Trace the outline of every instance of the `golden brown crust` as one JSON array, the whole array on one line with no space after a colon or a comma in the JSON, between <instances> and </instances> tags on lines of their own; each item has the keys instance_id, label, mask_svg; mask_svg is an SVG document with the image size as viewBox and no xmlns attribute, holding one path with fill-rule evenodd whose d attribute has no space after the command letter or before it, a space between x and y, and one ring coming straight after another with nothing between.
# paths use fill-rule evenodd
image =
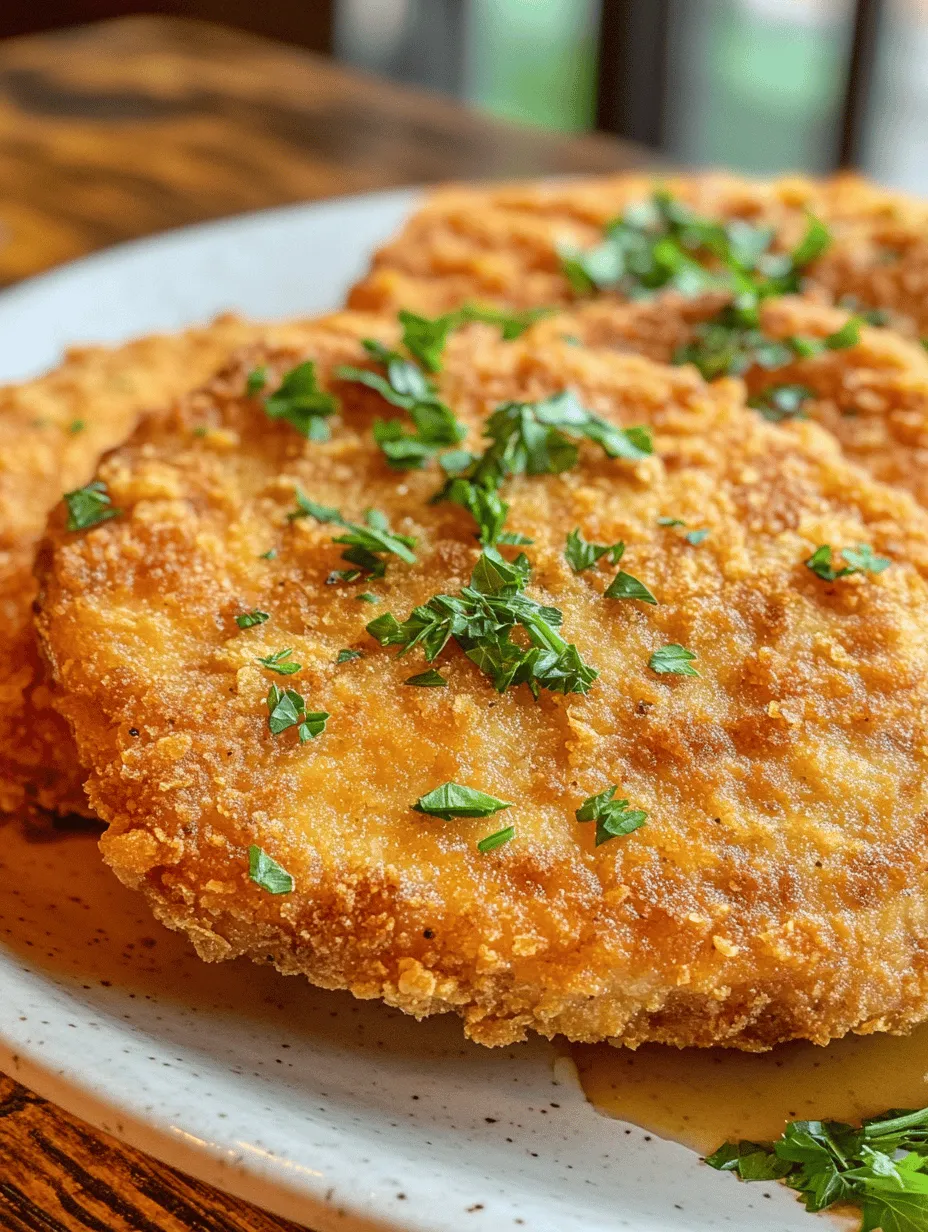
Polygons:
<instances>
[{"instance_id":1,"label":"golden brown crust","mask_svg":"<svg viewBox=\"0 0 928 1232\"><path fill-rule=\"evenodd\" d=\"M210 326L171 336L151 336L117 348L85 347L70 350L61 366L45 376L23 384L0 388L0 811L13 811L27 801L62 813L87 811L80 769L68 728L53 709L35 644L31 608L36 591L32 574L36 542L44 529L48 513L66 491L81 486L91 478L102 454L129 436L146 408L162 405L205 381L238 346L263 334L262 327L224 316Z\"/></svg>"},{"instance_id":2,"label":"golden brown crust","mask_svg":"<svg viewBox=\"0 0 928 1232\"><path fill-rule=\"evenodd\" d=\"M837 438L845 455L879 480L908 489L922 505L928 506L928 357L923 347L888 328L862 327L857 345L823 352L770 371L755 364L744 373L749 398L780 384L802 384L812 395L803 405L803 414L823 425ZM640 353L658 362L671 362L679 348L695 339L697 327L715 315L720 301L716 295L689 299L670 292L656 299L632 303L603 298L544 321L536 327L537 337L573 338L587 346ZM849 320L849 313L795 295L768 300L761 307L761 329L769 339L786 340L796 335L819 340L840 329Z\"/></svg>"},{"instance_id":3,"label":"golden brown crust","mask_svg":"<svg viewBox=\"0 0 928 1232\"><path fill-rule=\"evenodd\" d=\"M561 242L587 248L601 239L603 225L653 192L655 176L636 173L557 183L524 183L478 188L451 185L432 194L397 235L375 255L370 273L353 289L348 303L362 310L391 311L404 307L433 316L471 300L520 308L575 303L575 296L560 269L557 248ZM832 302L849 295L864 305L894 310L896 329L917 335L928 334L928 206L848 174L822 181L793 176L771 182L746 180L726 173L670 176L660 181L676 196L710 217L739 218L776 228L778 245L788 249L801 238L810 211L826 221L834 242L810 270L809 293Z\"/></svg>"},{"instance_id":4,"label":"golden brown crust","mask_svg":"<svg viewBox=\"0 0 928 1232\"><path fill-rule=\"evenodd\" d=\"M391 609L401 618L435 592L459 589L477 557L470 517L454 504L429 505L437 472L391 472L371 441L370 421L386 409L373 392L342 383L343 413L328 444L308 443L242 396L246 371L260 359L279 373L309 355L326 378L335 364L360 360L360 336L395 340L395 326L345 315L306 328L299 351L246 353L206 390L148 423L100 469L123 516L72 536L56 511L44 553L40 632L89 777L90 801L108 823L104 858L210 961L243 954L421 1015L454 1009L481 1043L508 1043L533 1029L548 1035L762 1048L795 1036L823 1041L851 1030L901 1030L926 1016L928 912L928 513L845 463L830 436L811 422L784 432L745 412L740 382L703 383L692 369L661 368L640 357L568 345L540 328L509 344L477 325L452 338L440 387L475 436L485 413L506 398L533 400L570 386L593 411L621 423L650 423L659 456L638 464L609 460L586 445L574 470L509 482L510 527L533 538L531 594L563 609L565 634L602 673L587 696L495 691L458 649L442 655L448 689L405 688L422 656L398 660L363 631L370 617ZM391 562L372 608L324 580L339 561L330 526L288 518L296 486L355 520L371 504L418 541L416 565ZM474 846L499 820L445 822L409 811L417 796L449 779L513 800L514 841L484 856ZM288 645L304 669L287 682L332 716L325 733L301 748L293 730L271 737L264 697L273 678L255 659ZM628 543L623 564L661 599L655 608L603 599L611 569L573 574L563 559L564 535L578 525L589 540ZM611 784L651 815L646 827L599 847L572 814L584 797ZM894 561L882 575L822 582L802 562L819 543L868 543ZM271 897L247 878L247 847L258 843L295 876L295 893ZM700 679L658 677L646 665L651 651L674 641L697 652ZM711 532L698 548L659 516L682 518ZM233 617L259 606L269 622L241 632ZM336 666L341 647L360 648L366 657Z\"/></svg>"}]
</instances>

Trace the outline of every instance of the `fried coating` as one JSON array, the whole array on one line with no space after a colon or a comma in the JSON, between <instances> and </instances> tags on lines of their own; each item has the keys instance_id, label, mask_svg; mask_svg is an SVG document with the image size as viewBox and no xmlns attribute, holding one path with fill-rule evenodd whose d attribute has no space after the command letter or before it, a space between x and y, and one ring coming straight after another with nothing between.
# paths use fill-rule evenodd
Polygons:
<instances>
[{"instance_id":1,"label":"fried coating","mask_svg":"<svg viewBox=\"0 0 928 1232\"><path fill-rule=\"evenodd\" d=\"M588 442L570 470L507 480L508 528L531 538L529 595L564 612L562 633L600 673L587 694L499 692L452 641L437 660L447 688L414 688L403 682L426 667L420 650L400 659L365 632L366 621L390 610L402 621L416 605L466 584L478 556L471 516L455 503L429 503L440 481L438 468L393 472L371 439L371 421L388 410L375 391L332 378L335 365L363 362L359 337L396 344L395 325L344 314L306 328L300 349L246 352L202 392L150 420L99 469L122 516L72 535L58 509L41 556L40 635L88 777L89 800L107 824L103 857L169 927L185 930L207 961L244 955L419 1015L457 1011L469 1036L489 1046L560 1031L572 1039L764 1048L798 1036L822 1042L850 1031L903 1031L928 1013L928 512L845 462L833 438L812 422L785 432L744 411L742 385L606 350L588 350L533 331L508 344L484 326L469 326L450 339L439 386L476 443L483 417L505 399L534 401L570 387L587 407L615 424L651 426L656 454L638 463L609 458ZM263 362L276 379L307 356L343 403L329 443L309 442L244 394L248 371ZM297 490L357 522L370 506L416 542L414 564L391 557L385 578L326 584L339 561L338 527L294 514ZM621 566L653 590L657 606L603 597L614 570L605 563L575 574L564 558L565 536L577 526L589 541L627 544ZM451 780L513 803L494 818L442 820L411 810L416 799ZM583 799L612 785L649 819L632 834L594 846L594 827L574 820ZM893 562L884 572L825 581L803 563L820 544L867 544ZM272 735L266 698L272 683L299 691L308 709L330 714L325 731L301 746L294 728ZM252 844L292 874L293 892L272 895L248 877ZM648 656L674 642L695 652L699 677L656 675ZM283 680L259 662L288 647L301 670ZM513 841L482 854L475 843L510 822ZM665 518L710 532L697 546ZM235 616L259 609L270 619L241 630Z\"/></svg>"},{"instance_id":2,"label":"fried coating","mask_svg":"<svg viewBox=\"0 0 928 1232\"><path fill-rule=\"evenodd\" d=\"M35 549L49 512L65 493L89 481L103 452L127 439L146 407L158 406L200 385L227 360L233 350L267 331L231 317L222 317L210 326L171 336L151 336L117 348L87 347L71 350L60 367L35 381L0 389L0 811L13 812L27 802L62 813L87 811L80 766L67 726L52 708L35 642L31 609L36 590L33 575Z\"/></svg>"},{"instance_id":3,"label":"fried coating","mask_svg":"<svg viewBox=\"0 0 928 1232\"><path fill-rule=\"evenodd\" d=\"M572 304L576 297L560 268L558 245L589 248L601 240L603 226L633 204L646 200L658 185L654 176L635 173L586 180L479 187L450 186L433 193L393 239L375 255L371 271L352 291L349 302L355 309L395 311L401 307L434 316L469 301L519 308ZM807 270L808 293L831 303L850 296L861 304L893 311L895 329L917 336L928 334L928 205L847 174L820 181L794 176L766 183L716 173L668 176L658 183L701 214L718 219L740 219L775 229L777 248L789 250L802 238L810 211L829 225L833 243Z\"/></svg>"},{"instance_id":4,"label":"fried coating","mask_svg":"<svg viewBox=\"0 0 928 1232\"><path fill-rule=\"evenodd\" d=\"M755 363L743 374L749 399L756 400L781 385L799 385L808 393L800 415L817 421L837 438L845 455L879 480L905 488L923 505L928 507L928 355L920 344L902 337L893 330L863 326L856 346L828 349L769 371ZM593 348L618 349L642 354L658 362L671 362L682 346L695 340L698 326L712 318L719 308L718 295L689 299L671 292L654 299L633 303L604 298L544 321L536 327L536 336L575 340ZM781 341L797 336L819 341L841 329L849 319L849 313L796 296L769 299L761 305L761 328L766 338Z\"/></svg>"}]
</instances>

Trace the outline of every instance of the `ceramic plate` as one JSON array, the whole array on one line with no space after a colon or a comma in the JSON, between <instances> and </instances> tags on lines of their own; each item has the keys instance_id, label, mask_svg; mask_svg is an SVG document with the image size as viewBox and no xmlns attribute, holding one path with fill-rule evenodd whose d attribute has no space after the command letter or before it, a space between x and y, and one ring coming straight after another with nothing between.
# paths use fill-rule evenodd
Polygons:
<instances>
[{"instance_id":1,"label":"ceramic plate","mask_svg":"<svg viewBox=\"0 0 928 1232\"><path fill-rule=\"evenodd\" d=\"M100 862L93 835L72 835L45 842L11 822L0 830L0 1068L104 1130L192 1174L322 1232L406 1229L427 1232L483 1232L523 1227L533 1232L706 1232L717 1229L807 1232L815 1225L783 1188L741 1185L703 1166L693 1152L597 1113L584 1099L570 1061L545 1041L490 1051L465 1042L456 1018L417 1023L376 1003L360 1002L248 964L204 966L181 938L155 925L141 900L118 884ZM0 296L0 381L27 377L56 362L64 345L181 327L228 308L261 318L305 313L337 306L374 246L394 230L416 197L403 191L261 213L130 244L38 278Z\"/></svg>"}]
</instances>

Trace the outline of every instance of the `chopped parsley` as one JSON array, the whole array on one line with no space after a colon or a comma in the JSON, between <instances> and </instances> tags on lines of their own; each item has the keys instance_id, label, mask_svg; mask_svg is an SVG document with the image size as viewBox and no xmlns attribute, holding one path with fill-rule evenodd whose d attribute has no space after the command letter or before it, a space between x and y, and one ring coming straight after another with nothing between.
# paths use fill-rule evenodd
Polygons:
<instances>
[{"instance_id":1,"label":"chopped parsley","mask_svg":"<svg viewBox=\"0 0 928 1232\"><path fill-rule=\"evenodd\" d=\"M701 674L690 665L697 657L695 653L679 644L669 644L654 651L649 658L648 665L656 674L671 674L687 676L697 676Z\"/></svg>"},{"instance_id":2,"label":"chopped parsley","mask_svg":"<svg viewBox=\"0 0 928 1232\"><path fill-rule=\"evenodd\" d=\"M334 524L343 528L347 533L333 537L333 542L347 547L341 557L354 568L333 571L327 579L330 584L355 581L365 574L370 578L382 578L387 570L383 555L395 555L407 563L414 563L416 558L412 550L416 542L414 538L392 532L384 515L373 508L366 511L364 525L347 522L337 509L312 501L298 488L295 493L297 509L288 514L288 520L292 521L308 516L323 524Z\"/></svg>"},{"instance_id":3,"label":"chopped parsley","mask_svg":"<svg viewBox=\"0 0 928 1232\"><path fill-rule=\"evenodd\" d=\"M389 403L407 411L413 423L415 431L410 434L400 419L385 420L377 419L373 426L373 435L390 465L397 469L418 469L440 450L456 445L464 438L466 430L439 396L435 386L419 365L375 340L367 339L362 343L369 356L385 368L386 376L366 368L343 366L337 369L335 375L342 380L360 383L376 391ZM430 323L409 313L400 313L401 318ZM407 325L403 341L413 336Z\"/></svg>"},{"instance_id":4,"label":"chopped parsley","mask_svg":"<svg viewBox=\"0 0 928 1232\"><path fill-rule=\"evenodd\" d=\"M803 419L807 417L804 409L806 401L815 397L815 392L805 385L784 383L773 385L748 399L748 405L759 411L764 418L771 422L778 423L792 419Z\"/></svg>"},{"instance_id":5,"label":"chopped parsley","mask_svg":"<svg viewBox=\"0 0 928 1232\"><path fill-rule=\"evenodd\" d=\"M457 596L439 594L415 609L403 623L387 612L368 624L367 631L383 646L400 645L400 657L421 643L427 663L433 663L452 637L464 652L490 679L498 692L525 683L537 699L540 689L566 694L588 692L599 672L584 662L575 645L566 643L556 631L563 621L560 610L542 605L523 593L530 576L530 564L522 553L511 564L495 549L485 547L475 566L470 582ZM512 635L518 625L525 632L529 645L514 641Z\"/></svg>"},{"instance_id":6,"label":"chopped parsley","mask_svg":"<svg viewBox=\"0 0 928 1232\"><path fill-rule=\"evenodd\" d=\"M554 308L538 307L515 312L495 307L466 304L460 308L433 319L427 318L405 310L400 310L399 319L403 329L402 344L426 370L433 373L440 371L444 348L450 333L467 323L476 322L499 326L504 341L514 340L539 319L552 313Z\"/></svg>"},{"instance_id":7,"label":"chopped parsley","mask_svg":"<svg viewBox=\"0 0 928 1232\"><path fill-rule=\"evenodd\" d=\"M428 669L427 671L410 677L405 680L404 684L417 687L448 687L448 682L436 669Z\"/></svg>"},{"instance_id":8,"label":"chopped parsley","mask_svg":"<svg viewBox=\"0 0 928 1232\"><path fill-rule=\"evenodd\" d=\"M565 558L575 573L588 569L598 562L602 557L607 556L611 564L617 564L623 554L625 546L621 540L609 545L602 545L586 541L578 528L568 534L565 547Z\"/></svg>"},{"instance_id":9,"label":"chopped parsley","mask_svg":"<svg viewBox=\"0 0 928 1232\"><path fill-rule=\"evenodd\" d=\"M123 511L113 507L105 482L98 480L90 483L84 487L65 494L64 498L68 511L67 530L71 532L90 528L119 515Z\"/></svg>"},{"instance_id":10,"label":"chopped parsley","mask_svg":"<svg viewBox=\"0 0 928 1232\"><path fill-rule=\"evenodd\" d=\"M267 697L269 712L268 722L271 733L277 735L291 727L297 726L299 738L301 744L318 735L324 730L329 716L326 712L307 712L305 700L301 694L292 689L281 690L276 684L272 684Z\"/></svg>"},{"instance_id":11,"label":"chopped parsley","mask_svg":"<svg viewBox=\"0 0 928 1232\"><path fill-rule=\"evenodd\" d=\"M249 878L268 893L275 895L290 894L294 888L294 879L283 867L258 846L252 845L249 849Z\"/></svg>"},{"instance_id":12,"label":"chopped parsley","mask_svg":"<svg viewBox=\"0 0 928 1232\"><path fill-rule=\"evenodd\" d=\"M661 526L670 528L679 527L684 527L688 524L683 520L679 518L666 516L657 517L657 524Z\"/></svg>"},{"instance_id":13,"label":"chopped parsley","mask_svg":"<svg viewBox=\"0 0 928 1232\"><path fill-rule=\"evenodd\" d=\"M604 597L609 599L630 600L637 600L654 605L658 603L657 599L646 585L632 575L620 570L619 572L604 592Z\"/></svg>"},{"instance_id":14,"label":"chopped parsley","mask_svg":"<svg viewBox=\"0 0 928 1232\"><path fill-rule=\"evenodd\" d=\"M260 555L260 559L271 561L277 558L278 552L278 548L272 548Z\"/></svg>"},{"instance_id":15,"label":"chopped parsley","mask_svg":"<svg viewBox=\"0 0 928 1232\"><path fill-rule=\"evenodd\" d=\"M810 215L805 234L791 254L772 251L774 232L737 219L721 222L700 215L666 191L658 188L649 200L630 206L622 216L606 224L603 241L586 251L565 245L560 252L562 270L578 296L607 290L638 299L664 289L673 289L689 297L720 289L738 295L751 292L765 296L799 290L803 269L824 252L831 242L830 232L822 221Z\"/></svg>"},{"instance_id":16,"label":"chopped parsley","mask_svg":"<svg viewBox=\"0 0 928 1232\"><path fill-rule=\"evenodd\" d=\"M874 555L870 544L860 543L853 548L844 548L839 555L847 563L837 570L834 566L831 546L827 544L820 545L804 563L814 573L822 580L830 582L859 573L879 574L888 568L892 563L889 558Z\"/></svg>"},{"instance_id":17,"label":"chopped parsley","mask_svg":"<svg viewBox=\"0 0 928 1232\"><path fill-rule=\"evenodd\" d=\"M86 421L82 419L78 418L71 421L68 426L68 430L69 434L74 435L78 434L86 428Z\"/></svg>"},{"instance_id":18,"label":"chopped parsley","mask_svg":"<svg viewBox=\"0 0 928 1232\"><path fill-rule=\"evenodd\" d=\"M457 818L483 818L513 806L510 802L503 801L474 788L457 784L453 782L448 782L423 795L412 807L415 811L446 820Z\"/></svg>"},{"instance_id":19,"label":"chopped parsley","mask_svg":"<svg viewBox=\"0 0 928 1232\"><path fill-rule=\"evenodd\" d=\"M336 664L339 665L363 657L363 652L351 649L341 649L336 659Z\"/></svg>"},{"instance_id":20,"label":"chopped parsley","mask_svg":"<svg viewBox=\"0 0 928 1232\"><path fill-rule=\"evenodd\" d=\"M235 617L235 622L239 628L244 629L250 628L264 623L270 619L269 613L254 608L251 612L242 614Z\"/></svg>"},{"instance_id":21,"label":"chopped parsley","mask_svg":"<svg viewBox=\"0 0 928 1232\"><path fill-rule=\"evenodd\" d=\"M679 348L673 357L674 364L693 363L707 381L726 375L740 375L754 365L768 370L783 367L797 359L811 358L828 350L844 349L857 345L860 337L860 319L852 317L838 330L822 339L799 336L778 340L768 338L760 329L759 298L754 295L740 297L738 302L726 306L712 319L697 326L692 341Z\"/></svg>"},{"instance_id":22,"label":"chopped parsley","mask_svg":"<svg viewBox=\"0 0 928 1232\"><path fill-rule=\"evenodd\" d=\"M289 422L302 436L314 441L327 441L330 434L326 419L338 410L338 402L334 396L320 388L317 381L315 365L312 361L305 361L284 374L277 390L264 399L264 408L269 418Z\"/></svg>"},{"instance_id":23,"label":"chopped parsley","mask_svg":"<svg viewBox=\"0 0 928 1232\"><path fill-rule=\"evenodd\" d=\"M653 446L650 430L644 426L619 428L584 408L572 393L564 391L547 399L533 403L508 403L499 407L487 420L484 434L491 442L481 455L472 456L465 469L457 464L463 461L459 451L454 473L435 496L432 501L450 500L461 505L471 513L480 528L480 542L488 546L499 542L508 507L497 491L508 477L518 474L558 474L574 466L579 456L577 440L587 439L598 445L611 458L639 461L651 455Z\"/></svg>"},{"instance_id":24,"label":"chopped parsley","mask_svg":"<svg viewBox=\"0 0 928 1232\"><path fill-rule=\"evenodd\" d=\"M644 810L632 810L627 799L614 800L617 786L612 786L598 794L587 798L575 812L577 822L597 821L595 843L597 847L615 838L626 836L646 823L648 815Z\"/></svg>"},{"instance_id":25,"label":"chopped parsley","mask_svg":"<svg viewBox=\"0 0 928 1232\"><path fill-rule=\"evenodd\" d=\"M292 648L285 648L272 653L266 657L258 657L256 661L268 669L278 674L287 676L302 670L302 665L291 660Z\"/></svg>"},{"instance_id":26,"label":"chopped parsley","mask_svg":"<svg viewBox=\"0 0 928 1232\"><path fill-rule=\"evenodd\" d=\"M860 1232L921 1232L928 1227L928 1109L914 1110L894 1109L864 1121L859 1128L833 1121L795 1121L788 1123L781 1137L772 1143L744 1141L724 1144L704 1161L717 1170L734 1172L743 1182L781 1180L804 1200L807 1211L818 1212L840 1203L859 1206L863 1220Z\"/></svg>"},{"instance_id":27,"label":"chopped parsley","mask_svg":"<svg viewBox=\"0 0 928 1232\"><path fill-rule=\"evenodd\" d=\"M268 380L268 371L266 366L260 365L249 372L246 378L246 395L250 397L254 397L264 389Z\"/></svg>"},{"instance_id":28,"label":"chopped parsley","mask_svg":"<svg viewBox=\"0 0 928 1232\"><path fill-rule=\"evenodd\" d=\"M515 834L515 826L508 826L492 834L485 837L477 842L477 849L482 853L486 853L496 849L512 840Z\"/></svg>"},{"instance_id":29,"label":"chopped parsley","mask_svg":"<svg viewBox=\"0 0 928 1232\"><path fill-rule=\"evenodd\" d=\"M379 598L370 592L364 592L355 596L356 601L358 601L372 604L380 602Z\"/></svg>"},{"instance_id":30,"label":"chopped parsley","mask_svg":"<svg viewBox=\"0 0 928 1232\"><path fill-rule=\"evenodd\" d=\"M703 528L687 531L684 537L691 546L700 546L710 534L710 530Z\"/></svg>"}]
</instances>

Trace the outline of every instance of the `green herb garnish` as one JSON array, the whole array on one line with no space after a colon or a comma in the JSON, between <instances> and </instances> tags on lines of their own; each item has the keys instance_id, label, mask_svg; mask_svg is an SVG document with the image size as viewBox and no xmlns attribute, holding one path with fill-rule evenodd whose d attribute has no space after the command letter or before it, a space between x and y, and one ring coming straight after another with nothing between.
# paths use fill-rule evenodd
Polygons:
<instances>
[{"instance_id":1,"label":"green herb garnish","mask_svg":"<svg viewBox=\"0 0 928 1232\"><path fill-rule=\"evenodd\" d=\"M242 614L235 617L235 622L239 628L244 629L250 628L264 623L270 619L269 613L254 608L251 612Z\"/></svg>"},{"instance_id":2,"label":"green herb garnish","mask_svg":"<svg viewBox=\"0 0 928 1232\"><path fill-rule=\"evenodd\" d=\"M378 597L370 592L363 592L355 596L356 601L358 601L373 604L380 601Z\"/></svg>"},{"instance_id":3,"label":"green herb garnish","mask_svg":"<svg viewBox=\"0 0 928 1232\"><path fill-rule=\"evenodd\" d=\"M771 422L777 423L792 419L806 419L804 408L806 401L815 397L814 391L802 384L778 384L769 387L748 400L748 405L759 411L764 418Z\"/></svg>"},{"instance_id":4,"label":"green herb garnish","mask_svg":"<svg viewBox=\"0 0 928 1232\"><path fill-rule=\"evenodd\" d=\"M587 692L599 673L583 661L575 645L566 643L556 631L563 621L560 610L545 606L523 594L530 572L529 562L521 553L512 564L503 558L495 548L485 548L476 564L469 584L456 596L439 594L417 608L402 623L388 612L368 624L367 630L382 646L399 645L401 657L420 643L428 663L433 662L452 637L466 654L492 681L498 693L525 682L536 698L540 689L567 694ZM530 645L519 644L511 638L517 626L524 630Z\"/></svg>"},{"instance_id":5,"label":"green herb garnish","mask_svg":"<svg viewBox=\"0 0 928 1232\"><path fill-rule=\"evenodd\" d=\"M631 810L627 799L615 800L617 786L611 786L602 792L586 799L575 814L577 822L597 821L595 844L597 847L614 838L626 836L645 824L648 814L642 810Z\"/></svg>"},{"instance_id":6,"label":"green herb garnish","mask_svg":"<svg viewBox=\"0 0 928 1232\"><path fill-rule=\"evenodd\" d=\"M515 835L515 826L508 826L492 834L485 837L477 842L477 849L482 853L486 853L508 843Z\"/></svg>"},{"instance_id":7,"label":"green herb garnish","mask_svg":"<svg viewBox=\"0 0 928 1232\"><path fill-rule=\"evenodd\" d=\"M404 684L417 687L448 687L448 682L436 669L430 669L422 673L410 677L405 680Z\"/></svg>"},{"instance_id":8,"label":"green herb garnish","mask_svg":"<svg viewBox=\"0 0 928 1232\"><path fill-rule=\"evenodd\" d=\"M407 563L414 563L416 558L412 550L416 542L414 538L392 532L384 515L373 508L366 511L364 525L352 523L344 519L338 510L312 501L299 489L294 493L298 508L287 515L290 521L309 516L322 524L334 524L345 529L347 533L333 537L333 543L348 545L341 558L352 565L353 569L332 571L327 580L331 583L355 581L365 573L371 578L383 577L386 571L386 561L382 559L383 555L395 555Z\"/></svg>"},{"instance_id":9,"label":"green herb garnish","mask_svg":"<svg viewBox=\"0 0 928 1232\"><path fill-rule=\"evenodd\" d=\"M339 651L336 661L337 665L363 657L363 652L351 649L343 649Z\"/></svg>"},{"instance_id":10,"label":"green herb garnish","mask_svg":"<svg viewBox=\"0 0 928 1232\"><path fill-rule=\"evenodd\" d=\"M325 729L329 714L325 712L307 712L305 700L301 694L292 689L281 690L276 684L272 684L267 697L269 712L268 722L271 733L277 735L291 727L297 726L299 738L301 744L318 735Z\"/></svg>"},{"instance_id":11,"label":"green herb garnish","mask_svg":"<svg viewBox=\"0 0 928 1232\"><path fill-rule=\"evenodd\" d=\"M499 541L508 508L497 490L508 477L518 474L558 474L574 466L579 456L577 441L585 438L599 445L608 457L637 461L652 455L653 445L650 430L643 425L622 429L586 410L569 391L535 403L508 403L499 407L487 420L484 434L491 442L482 454L472 458L467 468L451 476L432 501L450 500L471 511L480 529L480 541L488 547Z\"/></svg>"},{"instance_id":12,"label":"green herb garnish","mask_svg":"<svg viewBox=\"0 0 928 1232\"><path fill-rule=\"evenodd\" d=\"M846 563L844 567L835 570L833 562L831 545L821 544L804 563L814 573L823 580L830 582L859 573L879 574L888 568L892 562L889 558L874 555L870 544L861 543L852 548L844 548L839 555Z\"/></svg>"},{"instance_id":13,"label":"green herb garnish","mask_svg":"<svg viewBox=\"0 0 928 1232\"><path fill-rule=\"evenodd\" d=\"M578 573L591 567L606 555L612 564L617 564L624 552L625 544L621 541L608 545L602 545L586 541L578 528L568 533L564 555L574 572Z\"/></svg>"},{"instance_id":14,"label":"green herb garnish","mask_svg":"<svg viewBox=\"0 0 928 1232\"><path fill-rule=\"evenodd\" d=\"M648 666L657 674L673 674L687 676L697 676L701 674L690 665L697 657L695 653L679 644L669 644L654 651L648 660Z\"/></svg>"},{"instance_id":15,"label":"green herb garnish","mask_svg":"<svg viewBox=\"0 0 928 1232\"><path fill-rule=\"evenodd\" d=\"M411 807L416 811L446 820L457 818L483 818L513 806L510 802L503 801L474 788L457 784L453 782L447 782L424 795Z\"/></svg>"},{"instance_id":16,"label":"green herb garnish","mask_svg":"<svg viewBox=\"0 0 928 1232\"><path fill-rule=\"evenodd\" d=\"M278 552L278 548L271 548L266 552L262 553L259 558L270 561L276 559Z\"/></svg>"},{"instance_id":17,"label":"green herb garnish","mask_svg":"<svg viewBox=\"0 0 928 1232\"><path fill-rule=\"evenodd\" d=\"M272 653L266 657L259 657L255 660L270 670L282 675L290 675L302 670L302 665L290 660L293 648L285 648Z\"/></svg>"},{"instance_id":18,"label":"green herb garnish","mask_svg":"<svg viewBox=\"0 0 928 1232\"><path fill-rule=\"evenodd\" d=\"M634 576L623 571L620 571L604 592L604 597L609 599L630 600L637 600L655 605L659 602L647 586Z\"/></svg>"},{"instance_id":19,"label":"green herb garnish","mask_svg":"<svg viewBox=\"0 0 928 1232\"><path fill-rule=\"evenodd\" d=\"M691 546L699 546L711 534L708 529L703 528L687 531L684 537Z\"/></svg>"},{"instance_id":20,"label":"green herb garnish","mask_svg":"<svg viewBox=\"0 0 928 1232\"><path fill-rule=\"evenodd\" d=\"M119 515L122 511L112 506L105 482L98 480L90 483L84 487L65 494L64 498L68 511L67 530L71 532L90 528Z\"/></svg>"},{"instance_id":21,"label":"green herb garnish","mask_svg":"<svg viewBox=\"0 0 928 1232\"><path fill-rule=\"evenodd\" d=\"M315 365L312 361L305 361L284 374L278 389L264 399L264 408L269 418L289 422L302 436L315 441L327 441L330 434L326 419L338 410L338 402L334 396L320 388L317 381Z\"/></svg>"},{"instance_id":22,"label":"green herb garnish","mask_svg":"<svg viewBox=\"0 0 928 1232\"><path fill-rule=\"evenodd\" d=\"M894 1109L864 1121L860 1128L834 1121L792 1121L774 1143L744 1141L724 1144L704 1161L717 1170L733 1172L744 1181L780 1180L799 1194L809 1212L821 1211L839 1203L859 1206L862 1216L861 1232L923 1232L928 1226L928 1109L912 1110Z\"/></svg>"},{"instance_id":23,"label":"green herb garnish","mask_svg":"<svg viewBox=\"0 0 928 1232\"><path fill-rule=\"evenodd\" d=\"M68 426L68 432L72 435L80 434L86 427L86 421L82 419L78 418L71 421Z\"/></svg>"},{"instance_id":24,"label":"green herb garnish","mask_svg":"<svg viewBox=\"0 0 928 1232\"><path fill-rule=\"evenodd\" d=\"M360 383L376 391L388 402L407 411L416 431L409 433L401 420L375 420L372 434L391 466L397 469L418 469L437 452L459 443L467 433L448 406L441 400L433 383L416 363L375 340L367 339L362 344L370 357L385 367L386 376L365 368L342 366L334 372L338 379ZM400 317L429 324L426 319L402 312Z\"/></svg>"},{"instance_id":25,"label":"green herb garnish","mask_svg":"<svg viewBox=\"0 0 928 1232\"><path fill-rule=\"evenodd\" d=\"M268 370L266 366L260 365L249 372L246 378L246 395L250 397L254 397L264 389L268 380Z\"/></svg>"},{"instance_id":26,"label":"green herb garnish","mask_svg":"<svg viewBox=\"0 0 928 1232\"><path fill-rule=\"evenodd\" d=\"M249 876L252 881L269 893L276 895L289 894L294 890L294 879L286 870L258 846L252 845L249 849Z\"/></svg>"}]
</instances>

